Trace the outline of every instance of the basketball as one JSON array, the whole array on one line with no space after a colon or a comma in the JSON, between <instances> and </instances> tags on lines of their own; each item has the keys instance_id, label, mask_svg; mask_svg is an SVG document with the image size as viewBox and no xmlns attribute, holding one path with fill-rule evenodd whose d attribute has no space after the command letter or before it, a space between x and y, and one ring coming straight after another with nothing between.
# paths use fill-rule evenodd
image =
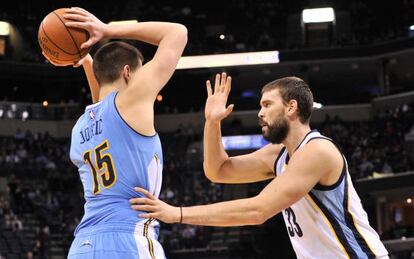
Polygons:
<instances>
[{"instance_id":1,"label":"basketball","mask_svg":"<svg viewBox=\"0 0 414 259\"><path fill-rule=\"evenodd\" d=\"M66 27L65 22L70 21L70 20L64 18L65 8L60 8L51 12L44 18L39 27L38 34L38 42L45 56L54 62L64 65L69 65L75 63L85 56L89 52L90 48L81 50L80 45L89 39L89 34L86 30L75 28Z\"/></svg>"}]
</instances>

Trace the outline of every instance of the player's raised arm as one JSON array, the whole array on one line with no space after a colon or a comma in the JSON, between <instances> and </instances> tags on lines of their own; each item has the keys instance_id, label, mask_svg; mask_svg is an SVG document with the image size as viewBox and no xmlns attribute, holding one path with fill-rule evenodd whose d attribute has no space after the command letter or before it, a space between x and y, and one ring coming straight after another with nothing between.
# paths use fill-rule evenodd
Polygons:
<instances>
[{"instance_id":1,"label":"player's raised arm","mask_svg":"<svg viewBox=\"0 0 414 259\"><path fill-rule=\"evenodd\" d=\"M139 40L158 46L157 50L153 58L142 67L137 75L131 79L131 88L127 90L128 94L123 95L126 102L135 102L135 98L134 94L139 96L153 103L158 93L165 85L171 77L182 54L187 41L187 30L185 26L176 23L158 22L143 22L138 24L122 27L115 25L109 27L111 37L133 38Z\"/></svg>"},{"instance_id":2,"label":"player's raised arm","mask_svg":"<svg viewBox=\"0 0 414 259\"><path fill-rule=\"evenodd\" d=\"M154 103L157 95L171 77L182 54L187 41L187 30L185 26L177 23L161 22L142 22L134 24L122 25L105 24L86 10L79 8L69 8L64 17L73 21L64 23L66 26L88 30L90 36L89 40L82 44L81 48L87 48L104 38L134 39L158 46L157 50L152 60L143 65L143 56L136 48L118 42L119 47L124 49L122 59L120 53L111 51L112 47L107 44L105 50L100 49L102 55L95 54L94 71L99 71L106 75L102 77L96 74L99 84L103 89L107 85L116 85L119 90L115 100L116 107L124 121L133 129L143 135L152 136L156 133L154 126ZM116 71L107 67L110 63L120 59L129 61L127 63L112 65L116 67ZM113 58L107 53L112 52Z\"/></svg>"},{"instance_id":3,"label":"player's raised arm","mask_svg":"<svg viewBox=\"0 0 414 259\"><path fill-rule=\"evenodd\" d=\"M123 102L129 102L134 103L137 97L154 101L158 93L165 85L172 75L187 43L187 30L185 26L177 23L161 22L141 22L134 24L123 25L111 24L106 24L102 22L92 14L81 8L70 8L64 17L75 21L66 23L67 26L84 29L88 31L91 38L80 47L87 48L103 38L111 38L132 39L141 41L158 46L158 48L152 60L142 67L137 75L130 78L132 87L128 87L127 94L124 95Z\"/></svg>"},{"instance_id":4,"label":"player's raised arm","mask_svg":"<svg viewBox=\"0 0 414 259\"><path fill-rule=\"evenodd\" d=\"M273 166L275 160L281 148L281 145L268 145L252 153L233 157L229 157L224 148L221 139L221 121L227 117L232 112L233 108L232 104L226 107L227 100L231 89L231 83L232 79L224 73L215 75L216 76L213 90L210 81L206 81L208 98L206 102L205 111L204 146L204 169L206 177L214 182L223 183L244 183L255 182L269 179L274 177Z\"/></svg>"},{"instance_id":5,"label":"player's raised arm","mask_svg":"<svg viewBox=\"0 0 414 259\"><path fill-rule=\"evenodd\" d=\"M99 92L100 88L96 78L93 71L93 60L90 54L87 54L87 55L74 65L74 67L82 66L84 70L88 82L89 88L91 93L92 103L95 103L99 101Z\"/></svg>"}]
</instances>

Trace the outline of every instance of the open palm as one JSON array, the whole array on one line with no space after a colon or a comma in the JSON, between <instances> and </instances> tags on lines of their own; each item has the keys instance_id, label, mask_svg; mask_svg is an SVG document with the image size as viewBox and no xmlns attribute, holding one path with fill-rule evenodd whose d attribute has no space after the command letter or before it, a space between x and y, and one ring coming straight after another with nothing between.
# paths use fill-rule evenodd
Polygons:
<instances>
[{"instance_id":1,"label":"open palm","mask_svg":"<svg viewBox=\"0 0 414 259\"><path fill-rule=\"evenodd\" d=\"M206 120L215 121L220 121L227 117L231 113L233 109L234 105L232 104L226 107L226 105L231 88L231 77L226 75L226 73L222 73L221 75L219 74L216 75L214 87L214 93L209 79L206 83L208 99L207 99L205 109L205 116Z\"/></svg>"}]
</instances>

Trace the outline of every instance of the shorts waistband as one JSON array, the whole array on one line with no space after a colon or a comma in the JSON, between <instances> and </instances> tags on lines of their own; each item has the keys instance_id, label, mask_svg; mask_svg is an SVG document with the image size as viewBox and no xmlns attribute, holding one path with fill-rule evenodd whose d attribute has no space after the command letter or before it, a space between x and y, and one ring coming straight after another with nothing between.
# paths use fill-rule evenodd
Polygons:
<instances>
[{"instance_id":1,"label":"shorts waistband","mask_svg":"<svg viewBox=\"0 0 414 259\"><path fill-rule=\"evenodd\" d=\"M144 236L149 237L153 239L158 240L159 227L158 223L156 226L150 224L154 222L154 218L149 220L142 221L135 224L119 223L105 223L88 227L83 228L78 230L78 232L74 235L77 237L87 236L105 232L121 232L130 233L136 235Z\"/></svg>"}]
</instances>

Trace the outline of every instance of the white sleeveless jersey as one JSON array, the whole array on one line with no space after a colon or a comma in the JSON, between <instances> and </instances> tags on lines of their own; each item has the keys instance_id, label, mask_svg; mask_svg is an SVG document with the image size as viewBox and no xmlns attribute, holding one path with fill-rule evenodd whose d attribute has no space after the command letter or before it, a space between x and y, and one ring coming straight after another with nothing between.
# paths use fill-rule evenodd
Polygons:
<instances>
[{"instance_id":1,"label":"white sleeveless jersey","mask_svg":"<svg viewBox=\"0 0 414 259\"><path fill-rule=\"evenodd\" d=\"M360 199L355 190L351 181L346 160L342 154L344 161L344 165L341 176L337 182L330 186L322 186L318 184L305 196L282 212L289 236L294 250L298 258L324 258L328 259L351 258L388 258L388 253L375 230L369 224L367 215L362 206ZM275 162L275 171L276 175L283 174L289 162L289 156L287 150L283 148ZM327 139L335 144L332 140L322 135L317 130L312 130L305 137L300 144L297 149L301 148L313 139L320 138Z\"/></svg>"}]
</instances>

